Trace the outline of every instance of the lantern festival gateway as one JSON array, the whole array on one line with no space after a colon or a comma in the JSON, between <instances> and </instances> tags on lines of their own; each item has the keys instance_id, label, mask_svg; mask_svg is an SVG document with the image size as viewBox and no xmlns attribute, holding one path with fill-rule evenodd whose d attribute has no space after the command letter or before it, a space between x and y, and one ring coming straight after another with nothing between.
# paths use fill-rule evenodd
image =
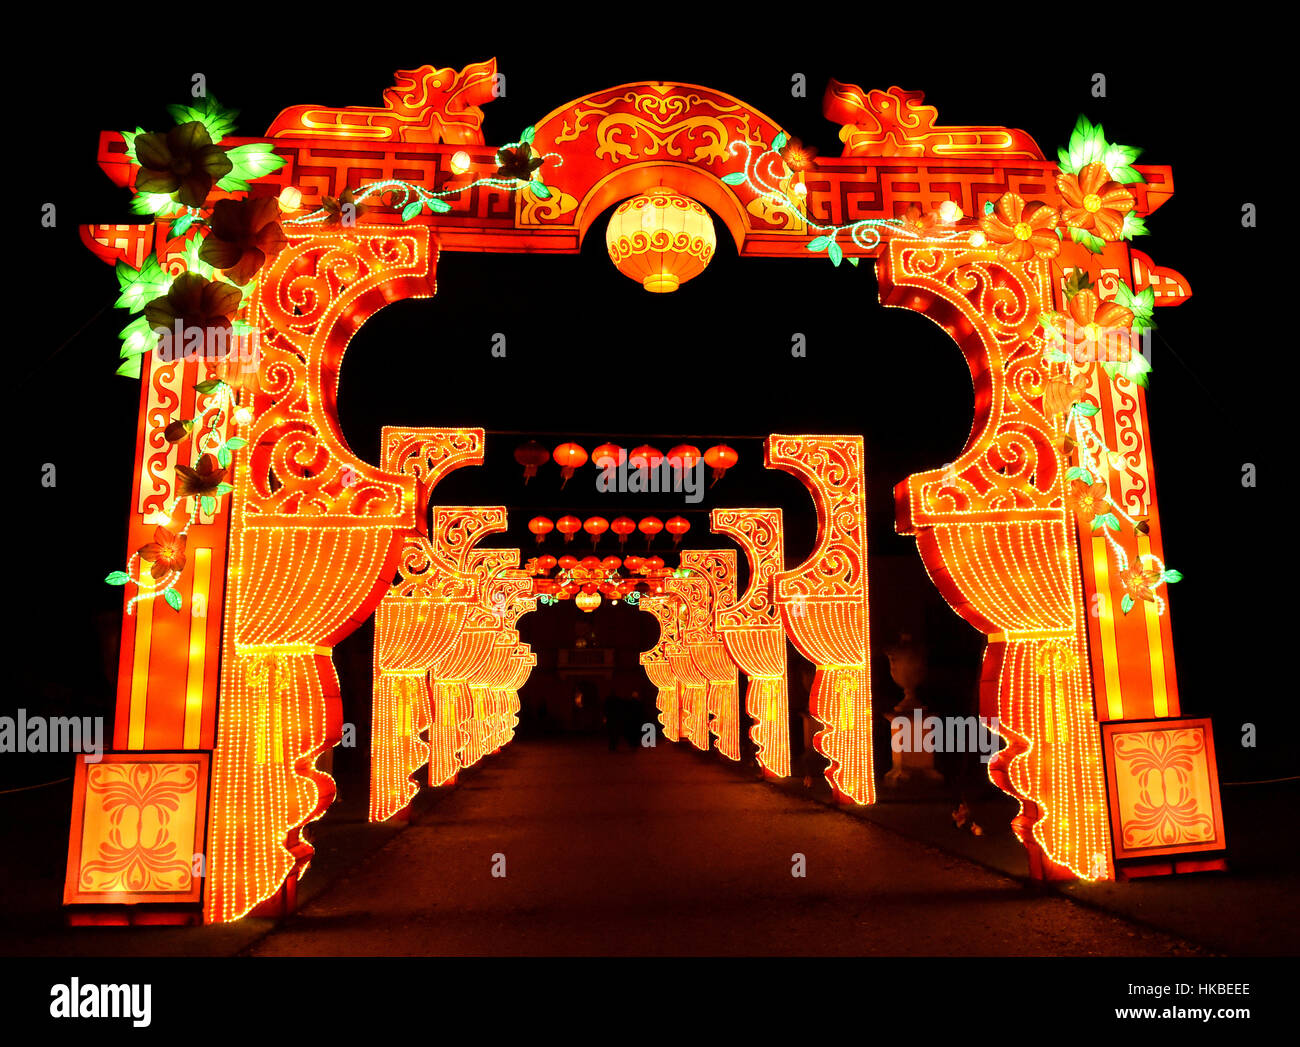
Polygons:
<instances>
[{"instance_id":1,"label":"lantern festival gateway","mask_svg":"<svg viewBox=\"0 0 1300 1047\"><path fill-rule=\"evenodd\" d=\"M388 302L437 294L437 268L462 252L575 253L603 213L612 263L651 292L666 293L703 274L715 250L715 214L739 256L875 264L881 303L927 314L960 345L978 390L972 435L955 462L910 476L896 487L895 527L913 537L930 576L956 612L987 636L979 711L998 720L1004 743L989 776L1020 803L1014 826L1037 877L1100 879L1216 866L1225 846L1209 721L1180 716L1163 553L1140 357L1120 354L1092 362L1053 334L1135 326L1191 294L1187 282L1124 239L1173 195L1169 167L1129 164L1082 121L1057 163L1026 132L995 126L942 126L919 92L829 83L822 111L839 129L844 155L823 163L750 103L706 86L645 81L604 89L559 106L512 140L483 126L497 66L488 60L464 68L403 70L379 107L291 106L259 138L233 138L222 114L181 108L177 134L102 132L98 163L153 218L81 228L86 247L116 268L124 307L142 314L123 334L121 373L142 383L126 564L107 579L124 587L124 617L112 751L76 772L65 898L73 919L192 919L220 922L285 911L314 851L304 829L331 805L335 785L317 761L341 739L342 711L332 649L385 600L383 649L375 659L392 781L379 796L381 816L404 802L411 761L428 751L442 781L508 739L513 693L531 655L478 601L493 584L517 585L513 564L466 557L484 527L503 527L497 507L462 508L430 534L434 478L455 463L475 464L477 431L411 431L375 465L358 458L340 438L334 382L354 332ZM732 749L740 699L727 657L752 676L743 711L769 774L789 773L783 635L818 669L810 703L830 781L844 803L873 801L864 457L860 435L772 433L764 465L796 475L809 492L818 541L804 563L784 563L781 517L759 509L719 513L713 526L738 538L760 579L731 607L735 579L687 579L645 602L665 631L649 656L667 735L709 747L710 729ZM252 359L167 358L153 352L155 323L197 309L204 323L257 330L260 350ZM587 461L582 446L553 449L562 483ZM539 444L518 458L528 477L549 464ZM703 455L718 477L736 458L721 446ZM608 525L622 547L635 525L620 516ZM570 541L583 522L563 517L554 527ZM442 568L426 581L410 550ZM146 836L123 836L121 824L151 826ZM826 389L827 405L854 392ZM207 856L202 878L188 858Z\"/></svg>"}]
</instances>

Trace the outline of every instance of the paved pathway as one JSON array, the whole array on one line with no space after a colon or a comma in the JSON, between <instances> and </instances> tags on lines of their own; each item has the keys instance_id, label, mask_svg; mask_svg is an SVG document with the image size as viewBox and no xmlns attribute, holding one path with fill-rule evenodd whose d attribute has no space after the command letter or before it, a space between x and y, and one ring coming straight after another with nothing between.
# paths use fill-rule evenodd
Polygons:
<instances>
[{"instance_id":1,"label":"paved pathway","mask_svg":"<svg viewBox=\"0 0 1300 1047\"><path fill-rule=\"evenodd\" d=\"M750 780L679 746L663 743L654 750L608 752L603 741L517 741L469 775L447 798L248 950L258 955L1025 955L1195 955L1194 946L1032 888L873 825ZM805 856L806 877L791 876L795 853ZM491 875L496 854L504 855L506 877Z\"/></svg>"}]
</instances>

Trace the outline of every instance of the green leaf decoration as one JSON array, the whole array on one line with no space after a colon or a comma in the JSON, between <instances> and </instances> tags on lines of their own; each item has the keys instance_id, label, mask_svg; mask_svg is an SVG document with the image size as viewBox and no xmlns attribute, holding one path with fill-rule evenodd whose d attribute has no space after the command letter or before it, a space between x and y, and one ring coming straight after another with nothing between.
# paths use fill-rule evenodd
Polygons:
<instances>
[{"instance_id":1,"label":"green leaf decoration","mask_svg":"<svg viewBox=\"0 0 1300 1047\"><path fill-rule=\"evenodd\" d=\"M1061 351L1057 349L1048 349L1044 355L1044 360L1049 363L1060 363L1067 361L1067 356Z\"/></svg>"},{"instance_id":2,"label":"green leaf decoration","mask_svg":"<svg viewBox=\"0 0 1300 1047\"><path fill-rule=\"evenodd\" d=\"M200 497L200 506L203 513L209 515L215 514L216 506L216 502L215 498L209 495L205 495Z\"/></svg>"},{"instance_id":3,"label":"green leaf decoration","mask_svg":"<svg viewBox=\"0 0 1300 1047\"><path fill-rule=\"evenodd\" d=\"M843 259L843 252L838 242L832 241L828 248L828 255L833 265L838 267Z\"/></svg>"},{"instance_id":4,"label":"green leaf decoration","mask_svg":"<svg viewBox=\"0 0 1300 1047\"><path fill-rule=\"evenodd\" d=\"M217 182L217 187L228 192L239 192L248 191L251 187L250 182L229 173Z\"/></svg>"},{"instance_id":5,"label":"green leaf decoration","mask_svg":"<svg viewBox=\"0 0 1300 1047\"><path fill-rule=\"evenodd\" d=\"M193 388L202 395L210 395L226 383L219 379L206 379L195 384Z\"/></svg>"},{"instance_id":6,"label":"green leaf decoration","mask_svg":"<svg viewBox=\"0 0 1300 1047\"><path fill-rule=\"evenodd\" d=\"M195 273L208 279L212 279L215 272L214 268L199 258L199 251L201 247L203 238L196 235L187 239L182 254L185 265L186 271Z\"/></svg>"},{"instance_id":7,"label":"green leaf decoration","mask_svg":"<svg viewBox=\"0 0 1300 1047\"><path fill-rule=\"evenodd\" d=\"M136 355L127 359L115 370L115 374L138 379L141 377L141 367L142 355Z\"/></svg>"},{"instance_id":8,"label":"green leaf decoration","mask_svg":"<svg viewBox=\"0 0 1300 1047\"><path fill-rule=\"evenodd\" d=\"M138 127L132 132L124 131L120 133L123 138L126 145L126 155L132 163L138 163L135 152L135 139L140 134L145 133L143 128Z\"/></svg>"},{"instance_id":9,"label":"green leaf decoration","mask_svg":"<svg viewBox=\"0 0 1300 1047\"><path fill-rule=\"evenodd\" d=\"M784 131L778 133L771 143L771 151L778 152L785 147L788 141L788 137Z\"/></svg>"},{"instance_id":10,"label":"green leaf decoration","mask_svg":"<svg viewBox=\"0 0 1300 1047\"><path fill-rule=\"evenodd\" d=\"M184 234L194 223L197 216L191 212L188 211L172 221L169 227L168 238L173 239Z\"/></svg>"},{"instance_id":11,"label":"green leaf decoration","mask_svg":"<svg viewBox=\"0 0 1300 1047\"><path fill-rule=\"evenodd\" d=\"M1089 470L1084 467L1078 466L1074 466L1067 471L1066 480L1080 480L1088 484L1092 483L1093 479Z\"/></svg>"},{"instance_id":12,"label":"green leaf decoration","mask_svg":"<svg viewBox=\"0 0 1300 1047\"><path fill-rule=\"evenodd\" d=\"M182 604L182 598L180 593L173 588L169 588L163 592L163 597L167 604L175 611L179 612Z\"/></svg>"},{"instance_id":13,"label":"green leaf decoration","mask_svg":"<svg viewBox=\"0 0 1300 1047\"><path fill-rule=\"evenodd\" d=\"M142 314L137 317L120 332L118 337L124 341L119 356L123 358L142 355L149 352L156 345L157 336L149 325L145 316Z\"/></svg>"},{"instance_id":14,"label":"green leaf decoration","mask_svg":"<svg viewBox=\"0 0 1300 1047\"><path fill-rule=\"evenodd\" d=\"M521 135L520 141L531 145L535 139L535 126L530 125L525 129Z\"/></svg>"},{"instance_id":15,"label":"green leaf decoration","mask_svg":"<svg viewBox=\"0 0 1300 1047\"><path fill-rule=\"evenodd\" d=\"M1122 239L1129 240L1141 235L1148 235L1149 231L1144 218L1137 216L1135 212L1130 211L1125 214L1120 233Z\"/></svg>"},{"instance_id":16,"label":"green leaf decoration","mask_svg":"<svg viewBox=\"0 0 1300 1047\"><path fill-rule=\"evenodd\" d=\"M104 580L107 584L117 586L125 585L132 580L129 574L123 571L118 570L110 573Z\"/></svg>"},{"instance_id":17,"label":"green leaf decoration","mask_svg":"<svg viewBox=\"0 0 1300 1047\"><path fill-rule=\"evenodd\" d=\"M131 200L130 208L133 213L139 215L155 215L163 217L168 217L184 210L184 205L172 199L171 195L158 193L142 193L137 195Z\"/></svg>"},{"instance_id":18,"label":"green leaf decoration","mask_svg":"<svg viewBox=\"0 0 1300 1047\"><path fill-rule=\"evenodd\" d=\"M740 172L732 172L723 176L721 180L724 184L733 185L737 185L744 184L747 180L747 175L742 171Z\"/></svg>"},{"instance_id":19,"label":"green leaf decoration","mask_svg":"<svg viewBox=\"0 0 1300 1047\"><path fill-rule=\"evenodd\" d=\"M230 463L230 452L226 447L222 446L217 450L216 457L218 465L223 468L227 467Z\"/></svg>"},{"instance_id":20,"label":"green leaf decoration","mask_svg":"<svg viewBox=\"0 0 1300 1047\"><path fill-rule=\"evenodd\" d=\"M1087 417L1097 414L1099 410L1099 406L1089 403L1080 402L1073 405L1073 410L1078 414Z\"/></svg>"},{"instance_id":21,"label":"green leaf decoration","mask_svg":"<svg viewBox=\"0 0 1300 1047\"><path fill-rule=\"evenodd\" d=\"M240 114L238 110L225 109L213 96L207 96L194 105L167 105L167 112L178 125L194 121L202 123L214 145L235 130L235 118Z\"/></svg>"},{"instance_id":22,"label":"green leaf decoration","mask_svg":"<svg viewBox=\"0 0 1300 1047\"><path fill-rule=\"evenodd\" d=\"M848 257L847 260L849 264L855 267L859 266L860 259L857 257Z\"/></svg>"},{"instance_id":23,"label":"green leaf decoration","mask_svg":"<svg viewBox=\"0 0 1300 1047\"><path fill-rule=\"evenodd\" d=\"M1081 244L1092 253L1099 254L1104 250L1104 241L1100 238L1086 230L1070 227L1069 231L1072 241Z\"/></svg>"},{"instance_id":24,"label":"green leaf decoration","mask_svg":"<svg viewBox=\"0 0 1300 1047\"><path fill-rule=\"evenodd\" d=\"M286 159L275 154L271 142L256 142L226 150L227 157L232 163L232 170L227 177L251 180L265 176L279 169L287 163Z\"/></svg>"},{"instance_id":25,"label":"green leaf decoration","mask_svg":"<svg viewBox=\"0 0 1300 1047\"><path fill-rule=\"evenodd\" d=\"M1176 570L1167 569L1163 571L1162 580L1167 583L1175 583L1181 581L1183 578L1182 572Z\"/></svg>"},{"instance_id":26,"label":"green leaf decoration","mask_svg":"<svg viewBox=\"0 0 1300 1047\"><path fill-rule=\"evenodd\" d=\"M1098 522L1108 528L1114 531L1119 531L1121 528L1118 518L1112 513L1107 513L1099 515L1094 521L1094 529L1096 529Z\"/></svg>"},{"instance_id":27,"label":"green leaf decoration","mask_svg":"<svg viewBox=\"0 0 1300 1047\"><path fill-rule=\"evenodd\" d=\"M451 206L443 200L439 199L430 199L427 203L432 213L445 213L451 211Z\"/></svg>"},{"instance_id":28,"label":"green leaf decoration","mask_svg":"<svg viewBox=\"0 0 1300 1047\"><path fill-rule=\"evenodd\" d=\"M217 490L219 496L233 492L234 488L231 484L223 482L224 483L219 484Z\"/></svg>"},{"instance_id":29,"label":"green leaf decoration","mask_svg":"<svg viewBox=\"0 0 1300 1047\"><path fill-rule=\"evenodd\" d=\"M1121 609L1123 614L1127 615L1134 605L1134 599L1126 593L1121 600Z\"/></svg>"},{"instance_id":30,"label":"green leaf decoration","mask_svg":"<svg viewBox=\"0 0 1300 1047\"><path fill-rule=\"evenodd\" d=\"M995 210L995 205L994 201L990 200L984 203L983 208L984 215L992 215Z\"/></svg>"},{"instance_id":31,"label":"green leaf decoration","mask_svg":"<svg viewBox=\"0 0 1300 1047\"><path fill-rule=\"evenodd\" d=\"M831 242L830 238L826 236L818 236L812 240L806 245L806 249L811 252L820 252L827 249Z\"/></svg>"},{"instance_id":32,"label":"green leaf decoration","mask_svg":"<svg viewBox=\"0 0 1300 1047\"><path fill-rule=\"evenodd\" d=\"M124 274L122 268L117 270L119 281L122 286L122 293L113 305L117 307L127 308L132 312L139 312L150 302L166 293L173 280L171 276L162 270L155 255L149 254L137 273L128 265L124 266L126 273L133 273L123 285Z\"/></svg>"},{"instance_id":33,"label":"green leaf decoration","mask_svg":"<svg viewBox=\"0 0 1300 1047\"><path fill-rule=\"evenodd\" d=\"M243 448L247 443L246 439L239 437L233 437L225 442L225 446L230 449L235 450Z\"/></svg>"},{"instance_id":34,"label":"green leaf decoration","mask_svg":"<svg viewBox=\"0 0 1300 1047\"><path fill-rule=\"evenodd\" d=\"M549 199L552 195L550 189L542 182L538 180L534 180L529 183L529 188L534 195L539 199Z\"/></svg>"},{"instance_id":35,"label":"green leaf decoration","mask_svg":"<svg viewBox=\"0 0 1300 1047\"><path fill-rule=\"evenodd\" d=\"M401 218L403 222L408 221L418 215L424 206L421 201L417 199L407 204L401 211Z\"/></svg>"}]
</instances>

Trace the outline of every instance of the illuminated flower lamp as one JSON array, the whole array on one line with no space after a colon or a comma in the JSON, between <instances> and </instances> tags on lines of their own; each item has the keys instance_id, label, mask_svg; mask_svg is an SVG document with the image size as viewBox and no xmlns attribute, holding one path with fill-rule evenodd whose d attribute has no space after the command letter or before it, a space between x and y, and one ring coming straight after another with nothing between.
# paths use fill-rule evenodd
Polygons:
<instances>
[{"instance_id":1,"label":"illuminated flower lamp","mask_svg":"<svg viewBox=\"0 0 1300 1047\"><path fill-rule=\"evenodd\" d=\"M583 524L583 529L591 536L593 549L595 548L601 535L610 528L609 522L603 517L596 516L587 519Z\"/></svg>"},{"instance_id":2,"label":"illuminated flower lamp","mask_svg":"<svg viewBox=\"0 0 1300 1047\"><path fill-rule=\"evenodd\" d=\"M618 570L622 565L622 561L619 557L611 555L604 558L601 562L601 566L607 571L613 572Z\"/></svg>"},{"instance_id":3,"label":"illuminated flower lamp","mask_svg":"<svg viewBox=\"0 0 1300 1047\"><path fill-rule=\"evenodd\" d=\"M556 523L556 529L560 531L564 536L564 541L567 543L571 542L574 534L582 528L582 521L575 516L567 515L560 518Z\"/></svg>"},{"instance_id":4,"label":"illuminated flower lamp","mask_svg":"<svg viewBox=\"0 0 1300 1047\"><path fill-rule=\"evenodd\" d=\"M654 469L658 468L664 458L663 453L651 445L642 445L635 448L629 453L628 462L630 467L639 469L643 468Z\"/></svg>"},{"instance_id":5,"label":"illuminated flower lamp","mask_svg":"<svg viewBox=\"0 0 1300 1047\"><path fill-rule=\"evenodd\" d=\"M636 523L630 518L624 516L616 518L611 524L610 527L618 537L620 546L624 546L628 536L636 530Z\"/></svg>"},{"instance_id":6,"label":"illuminated flower lamp","mask_svg":"<svg viewBox=\"0 0 1300 1047\"><path fill-rule=\"evenodd\" d=\"M663 522L656 517L651 516L642 519L638 525L638 529L647 537L647 549L649 548L654 538L659 532L663 530Z\"/></svg>"},{"instance_id":7,"label":"illuminated flower lamp","mask_svg":"<svg viewBox=\"0 0 1300 1047\"><path fill-rule=\"evenodd\" d=\"M555 462L561 466L562 476L562 489L568 479L572 477L574 470L584 464L587 460L587 454L584 448L575 443L567 442L556 447L553 454Z\"/></svg>"},{"instance_id":8,"label":"illuminated flower lamp","mask_svg":"<svg viewBox=\"0 0 1300 1047\"><path fill-rule=\"evenodd\" d=\"M658 293L671 292L703 271L711 259L717 244L711 217L701 204L666 187L660 185L621 203L611 217L606 232L606 242L610 257L620 272L641 284L646 290Z\"/></svg>"},{"instance_id":9,"label":"illuminated flower lamp","mask_svg":"<svg viewBox=\"0 0 1300 1047\"><path fill-rule=\"evenodd\" d=\"M278 197L278 202L281 209L285 212L292 212L296 211L301 207L302 199L302 192L297 186L286 186L280 193Z\"/></svg>"},{"instance_id":10,"label":"illuminated flower lamp","mask_svg":"<svg viewBox=\"0 0 1300 1047\"><path fill-rule=\"evenodd\" d=\"M537 474L538 468L550 460L551 455L542 444L535 440L530 440L514 449L514 457L517 462L524 467L524 483Z\"/></svg>"},{"instance_id":11,"label":"illuminated flower lamp","mask_svg":"<svg viewBox=\"0 0 1300 1047\"><path fill-rule=\"evenodd\" d=\"M530 520L528 524L528 528L535 536L535 540L537 544L541 544L547 534L553 530L555 525L550 519L542 516L538 516Z\"/></svg>"},{"instance_id":12,"label":"illuminated flower lamp","mask_svg":"<svg viewBox=\"0 0 1300 1047\"><path fill-rule=\"evenodd\" d=\"M666 521L665 528L673 537L673 542L674 546L679 545L682 538L690 529L690 522L681 516L675 516Z\"/></svg>"},{"instance_id":13,"label":"illuminated flower lamp","mask_svg":"<svg viewBox=\"0 0 1300 1047\"><path fill-rule=\"evenodd\" d=\"M728 469L732 468L738 462L738 455L735 450L724 444L719 444L708 449L704 456L705 463L713 469L711 486L724 476Z\"/></svg>"},{"instance_id":14,"label":"illuminated flower lamp","mask_svg":"<svg viewBox=\"0 0 1300 1047\"><path fill-rule=\"evenodd\" d=\"M578 593L574 598L576 604L584 613L591 613L602 604L602 596L596 591L588 592L584 590Z\"/></svg>"},{"instance_id":15,"label":"illuminated flower lamp","mask_svg":"<svg viewBox=\"0 0 1300 1047\"><path fill-rule=\"evenodd\" d=\"M566 555L559 558L557 562L560 568L566 570L572 570L578 563L577 558L571 555Z\"/></svg>"},{"instance_id":16,"label":"illuminated flower lamp","mask_svg":"<svg viewBox=\"0 0 1300 1047\"><path fill-rule=\"evenodd\" d=\"M591 454L591 460L596 467L602 469L607 467L616 468L618 464L622 448L615 444L607 442L595 448Z\"/></svg>"},{"instance_id":17,"label":"illuminated flower lamp","mask_svg":"<svg viewBox=\"0 0 1300 1047\"><path fill-rule=\"evenodd\" d=\"M463 174L469 170L472 161L469 153L464 150L457 150L450 159L449 166L454 174Z\"/></svg>"},{"instance_id":18,"label":"illuminated flower lamp","mask_svg":"<svg viewBox=\"0 0 1300 1047\"><path fill-rule=\"evenodd\" d=\"M701 453L697 447L689 444L681 444L672 448L667 455L672 466L683 472L694 468L701 459Z\"/></svg>"},{"instance_id":19,"label":"illuminated flower lamp","mask_svg":"<svg viewBox=\"0 0 1300 1047\"><path fill-rule=\"evenodd\" d=\"M556 567L558 561L554 556L548 555L544 555L536 560L538 569L543 572L547 572Z\"/></svg>"}]
</instances>

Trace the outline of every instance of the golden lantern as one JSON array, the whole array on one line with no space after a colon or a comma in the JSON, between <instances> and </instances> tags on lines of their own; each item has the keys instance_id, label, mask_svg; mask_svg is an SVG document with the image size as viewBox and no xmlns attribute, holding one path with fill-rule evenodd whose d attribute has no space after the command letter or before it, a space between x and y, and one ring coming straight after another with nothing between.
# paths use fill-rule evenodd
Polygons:
<instances>
[{"instance_id":1,"label":"golden lantern","mask_svg":"<svg viewBox=\"0 0 1300 1047\"><path fill-rule=\"evenodd\" d=\"M584 612L589 613L595 610L602 602L602 596L597 592L587 592L583 591L578 593L574 598L576 605Z\"/></svg>"},{"instance_id":2,"label":"golden lantern","mask_svg":"<svg viewBox=\"0 0 1300 1047\"><path fill-rule=\"evenodd\" d=\"M620 272L641 283L648 291L661 293L674 291L683 283L698 275L709 263L716 247L716 237L711 217L701 204L665 186L651 189L621 203L610 218L606 233L606 242L611 259Z\"/></svg>"}]
</instances>

